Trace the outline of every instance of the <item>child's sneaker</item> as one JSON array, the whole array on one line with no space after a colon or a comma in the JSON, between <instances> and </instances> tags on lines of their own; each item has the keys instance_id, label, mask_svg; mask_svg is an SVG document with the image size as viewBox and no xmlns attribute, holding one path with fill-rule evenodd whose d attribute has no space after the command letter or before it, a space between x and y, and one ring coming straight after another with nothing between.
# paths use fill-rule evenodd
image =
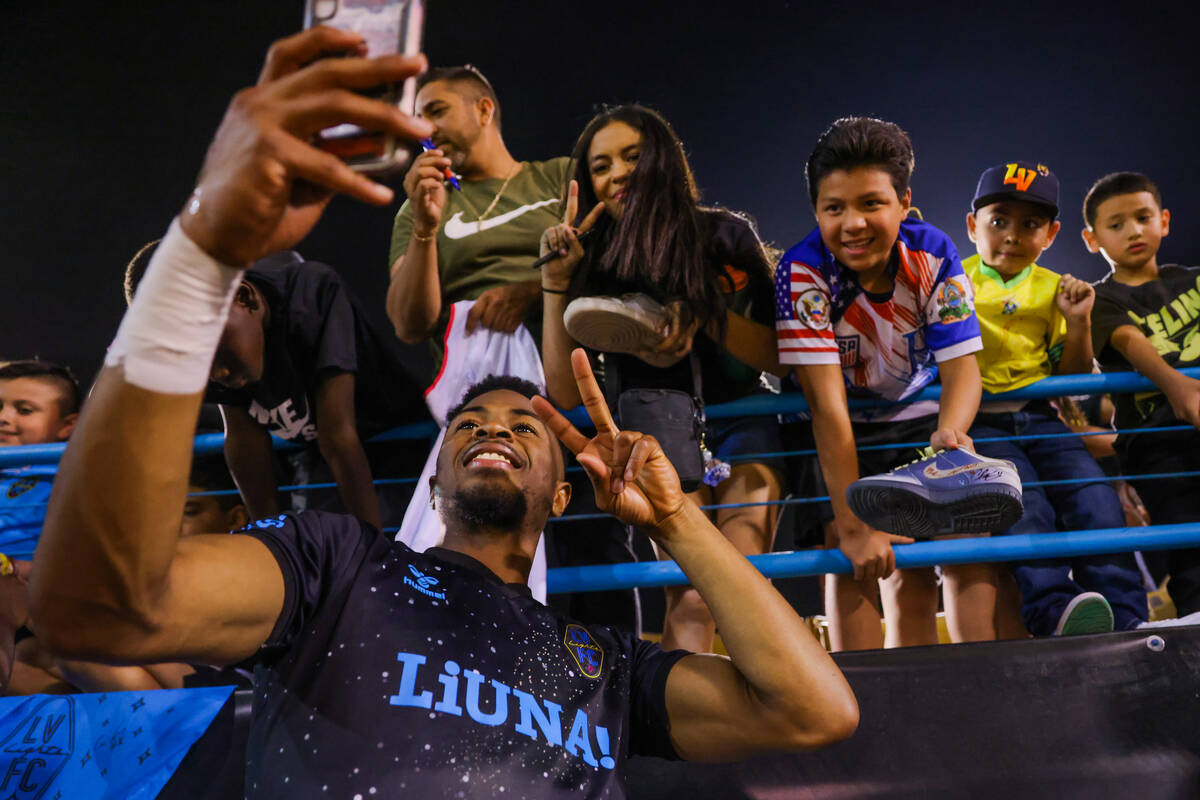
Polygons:
<instances>
[{"instance_id":1,"label":"child's sneaker","mask_svg":"<svg viewBox=\"0 0 1200 800\"><path fill-rule=\"evenodd\" d=\"M935 452L925 447L922 458L883 474L862 478L847 487L847 500L853 512L866 523L881 531L921 539L941 535L998 532L1016 523L1023 513L1021 484L1016 468L1010 461L985 457L963 448Z\"/></svg>"},{"instance_id":2,"label":"child's sneaker","mask_svg":"<svg viewBox=\"0 0 1200 800\"><path fill-rule=\"evenodd\" d=\"M1114 631L1114 616L1110 605L1103 595L1096 592L1085 592L1073 597L1062 613L1055 630L1055 635L1064 636L1108 633Z\"/></svg>"}]
</instances>

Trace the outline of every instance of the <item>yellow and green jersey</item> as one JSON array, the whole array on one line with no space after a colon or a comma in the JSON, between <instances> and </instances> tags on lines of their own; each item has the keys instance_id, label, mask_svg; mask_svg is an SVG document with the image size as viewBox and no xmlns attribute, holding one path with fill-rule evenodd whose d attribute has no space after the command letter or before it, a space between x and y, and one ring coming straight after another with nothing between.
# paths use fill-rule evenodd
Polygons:
<instances>
[{"instance_id":1,"label":"yellow and green jersey","mask_svg":"<svg viewBox=\"0 0 1200 800\"><path fill-rule=\"evenodd\" d=\"M963 268L975 287L975 308L981 331L984 349L977 353L984 391L1001 392L1020 388L1050 375L1061 357L1066 337L1066 322L1055 301L1061 275L1033 263L1010 280L982 262L978 254L962 260Z\"/></svg>"}]
</instances>

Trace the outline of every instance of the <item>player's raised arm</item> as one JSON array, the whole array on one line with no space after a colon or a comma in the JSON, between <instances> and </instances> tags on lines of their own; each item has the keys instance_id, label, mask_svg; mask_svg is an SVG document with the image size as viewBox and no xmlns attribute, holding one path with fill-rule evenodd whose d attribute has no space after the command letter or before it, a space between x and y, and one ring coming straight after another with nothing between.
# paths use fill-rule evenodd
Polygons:
<instances>
[{"instance_id":1,"label":"player's raised arm","mask_svg":"<svg viewBox=\"0 0 1200 800\"><path fill-rule=\"evenodd\" d=\"M390 202L392 191L356 173L309 142L318 130L344 121L409 137L427 135L427 127L388 105L352 91L406 78L423 68L423 59L403 57L361 58L362 42L358 35L318 27L274 44L259 84L236 94L207 154L199 184L160 246L112 345L92 397L60 465L36 558L31 601L34 627L51 649L62 656L139 663L170 660L226 662L250 655L269 634L283 605L283 579L275 559L261 542L245 536L200 536L178 541L196 419L213 358L242 269L272 248L299 241L316 221L329 195L341 192L375 204ZM340 52L352 57L317 60L320 55Z\"/></svg>"},{"instance_id":2,"label":"player's raised arm","mask_svg":"<svg viewBox=\"0 0 1200 800\"><path fill-rule=\"evenodd\" d=\"M578 459L592 481L598 506L628 523L639 526L674 558L710 607L730 656L692 655L677 662L668 676L666 695L672 739L678 753L687 759L714 761L742 758L762 751L819 747L850 736L858 724L857 702L844 676L789 604L684 495L674 469L653 437L616 428L582 350L572 353L572 365L580 394L597 430L596 436L588 440L542 398L533 399L535 410Z\"/></svg>"}]
</instances>

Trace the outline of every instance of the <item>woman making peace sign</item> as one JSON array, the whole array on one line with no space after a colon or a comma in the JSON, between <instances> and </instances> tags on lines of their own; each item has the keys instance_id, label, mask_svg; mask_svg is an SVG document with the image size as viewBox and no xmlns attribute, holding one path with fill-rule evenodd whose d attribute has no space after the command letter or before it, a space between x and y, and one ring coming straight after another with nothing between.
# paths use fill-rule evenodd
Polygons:
<instances>
[{"instance_id":1,"label":"woman making peace sign","mask_svg":"<svg viewBox=\"0 0 1200 800\"><path fill-rule=\"evenodd\" d=\"M667 308L657 341L634 353L603 353L607 382L619 375L620 388L672 389L694 393L693 365L698 365L703 404L711 406L764 390L758 372L733 358L721 344L729 311L771 326L774 320L772 275L759 240L749 222L727 211L699 207L696 186L680 141L660 114L639 106L618 106L595 117L585 128L574 149L575 177L569 186L564 222L543 234L542 252L559 254L543 267L544 312L543 359L549 397L562 408L575 407L580 401L569 359L575 344L564 325L567 303L579 297L644 294ZM755 417L708 422L704 443L717 460L732 462L729 476L712 487L704 485L691 496L700 504L763 503L780 497L782 459L740 456L778 448L779 430L775 418ZM704 652L712 649L715 622L699 594L689 587L669 587L662 646ZM715 525L745 554L763 553L771 546L776 516L774 506L756 505L713 512ZM576 227L580 206L588 212Z\"/></svg>"}]
</instances>

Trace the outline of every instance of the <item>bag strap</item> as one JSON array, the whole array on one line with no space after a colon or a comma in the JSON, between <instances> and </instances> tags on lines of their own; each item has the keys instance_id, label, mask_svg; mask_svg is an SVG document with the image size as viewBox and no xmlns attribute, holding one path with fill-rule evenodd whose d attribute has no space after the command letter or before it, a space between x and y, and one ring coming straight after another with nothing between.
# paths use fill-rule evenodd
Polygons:
<instances>
[{"instance_id":1,"label":"bag strap","mask_svg":"<svg viewBox=\"0 0 1200 800\"><path fill-rule=\"evenodd\" d=\"M703 425L706 421L705 408L702 393L702 383L700 363L699 359L696 353L694 341L693 346L689 353L690 359L690 365L693 381L693 397L699 418L699 422Z\"/></svg>"}]
</instances>

